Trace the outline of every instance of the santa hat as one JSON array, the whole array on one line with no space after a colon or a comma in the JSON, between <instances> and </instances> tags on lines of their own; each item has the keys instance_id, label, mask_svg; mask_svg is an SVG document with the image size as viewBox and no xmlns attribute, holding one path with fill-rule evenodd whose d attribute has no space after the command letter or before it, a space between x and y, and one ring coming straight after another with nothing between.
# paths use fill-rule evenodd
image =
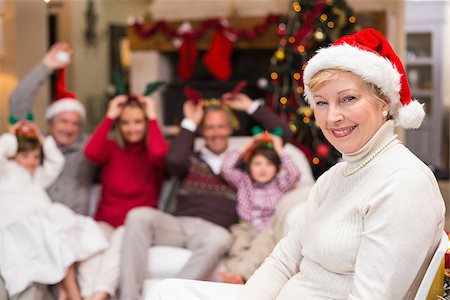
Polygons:
<instances>
[{"instance_id":1,"label":"santa hat","mask_svg":"<svg viewBox=\"0 0 450 300\"><path fill-rule=\"evenodd\" d=\"M53 118L57 115L62 112L75 112L79 113L82 120L84 121L86 118L86 114L85 109L83 105L76 97L73 93L66 90L65 85L65 69L60 69L57 76L56 82L55 101L47 108L46 115L46 119L49 120Z\"/></svg>"},{"instance_id":2,"label":"santa hat","mask_svg":"<svg viewBox=\"0 0 450 300\"><path fill-rule=\"evenodd\" d=\"M415 100L411 100L411 94L405 70L400 60L385 37L379 32L371 28L353 34L342 37L335 42L329 47L318 50L316 55L310 59L304 71L305 96L310 105L314 106L313 94L309 86L312 77L321 70L330 69L339 69L351 72L359 76L365 81L373 84L378 87L381 91L390 101L391 107L389 112L398 126L407 129L418 128L421 124L425 116L425 112L422 104Z\"/></svg>"}]
</instances>

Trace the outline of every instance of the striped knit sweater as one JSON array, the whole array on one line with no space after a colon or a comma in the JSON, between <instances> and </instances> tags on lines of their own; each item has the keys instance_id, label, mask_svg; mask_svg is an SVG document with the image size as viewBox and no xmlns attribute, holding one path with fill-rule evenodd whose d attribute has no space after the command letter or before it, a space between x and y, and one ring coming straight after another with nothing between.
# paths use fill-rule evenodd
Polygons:
<instances>
[{"instance_id":1,"label":"striped knit sweater","mask_svg":"<svg viewBox=\"0 0 450 300\"><path fill-rule=\"evenodd\" d=\"M394 136L394 121L387 121L367 144L355 153L343 156L344 162L339 163L319 178L308 199L306 218L299 220L295 227L276 247L271 255L247 283L239 299L281 299L412 299L416 292L441 236L444 225L444 204L436 180L428 167L424 164L396 139L387 146L366 165L352 175L344 176L344 170L353 170Z\"/></svg>"}]
</instances>

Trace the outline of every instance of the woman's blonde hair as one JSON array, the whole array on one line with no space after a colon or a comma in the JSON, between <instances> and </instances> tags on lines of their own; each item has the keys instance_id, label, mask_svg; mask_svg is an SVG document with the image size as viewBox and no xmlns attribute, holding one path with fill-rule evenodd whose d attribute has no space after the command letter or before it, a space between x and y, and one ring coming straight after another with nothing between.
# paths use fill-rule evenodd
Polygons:
<instances>
[{"instance_id":1,"label":"woman's blonde hair","mask_svg":"<svg viewBox=\"0 0 450 300\"><path fill-rule=\"evenodd\" d=\"M120 148L124 149L125 147L125 142L120 129L120 115L119 117L115 123L112 131L110 135L111 138L118 144ZM143 105L138 101L136 100L130 100L124 103L123 110L127 107L132 108L137 108L141 109L144 113L144 117L146 121L147 119L144 109Z\"/></svg>"},{"instance_id":2,"label":"woman's blonde hair","mask_svg":"<svg viewBox=\"0 0 450 300\"><path fill-rule=\"evenodd\" d=\"M320 85L326 81L331 80L337 74L341 72L345 72L353 74L359 76L349 71L338 69L326 69L318 72L312 77L309 84L309 88L313 91L317 89ZM372 83L365 81L362 79L374 97L384 105L386 105L390 102L388 98L382 92L380 88Z\"/></svg>"}]
</instances>

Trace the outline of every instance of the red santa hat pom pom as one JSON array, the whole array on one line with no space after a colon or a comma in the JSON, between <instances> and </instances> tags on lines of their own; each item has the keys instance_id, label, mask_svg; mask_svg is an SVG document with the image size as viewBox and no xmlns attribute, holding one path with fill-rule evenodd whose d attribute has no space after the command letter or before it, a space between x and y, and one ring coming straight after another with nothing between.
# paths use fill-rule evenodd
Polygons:
<instances>
[{"instance_id":1,"label":"red santa hat pom pom","mask_svg":"<svg viewBox=\"0 0 450 300\"><path fill-rule=\"evenodd\" d=\"M62 112L75 112L79 113L82 120L85 121L86 119L86 114L85 109L83 105L76 97L73 93L66 90L65 85L65 69L60 69L58 73L56 82L55 101L47 108L46 115L47 120L53 119L57 115Z\"/></svg>"},{"instance_id":2,"label":"red santa hat pom pom","mask_svg":"<svg viewBox=\"0 0 450 300\"><path fill-rule=\"evenodd\" d=\"M315 74L323 70L330 69L338 69L348 71L361 77L365 82L369 82L377 86L388 99L391 105L390 112L397 126L407 129L419 128L425 116L424 106L418 102L411 100L411 93L405 70L400 59L396 54L387 40L381 33L371 28L369 28L353 34L342 37L336 41L331 46L319 50L315 56L309 60L304 72L305 95L308 102L313 108L313 93L310 89L309 85L311 80Z\"/></svg>"}]
</instances>

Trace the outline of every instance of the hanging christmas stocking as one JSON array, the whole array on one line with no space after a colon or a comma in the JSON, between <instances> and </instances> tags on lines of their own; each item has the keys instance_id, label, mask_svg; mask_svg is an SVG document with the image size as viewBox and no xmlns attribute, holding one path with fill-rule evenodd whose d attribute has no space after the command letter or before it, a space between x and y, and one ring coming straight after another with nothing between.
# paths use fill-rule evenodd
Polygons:
<instances>
[{"instance_id":1,"label":"hanging christmas stocking","mask_svg":"<svg viewBox=\"0 0 450 300\"><path fill-rule=\"evenodd\" d=\"M231 58L233 47L235 43L237 38L236 34L229 31L225 29L218 29L215 33L210 48L203 58L203 62L205 66L213 76L220 80L227 80L230 78L232 70L231 65Z\"/></svg>"},{"instance_id":2,"label":"hanging christmas stocking","mask_svg":"<svg viewBox=\"0 0 450 300\"><path fill-rule=\"evenodd\" d=\"M197 59L198 53L197 47L195 43L195 38L188 35L186 35L182 38L173 39L174 46L178 48L179 58L178 68L177 73L180 78L186 81L192 77L195 67ZM187 32L191 32L192 30L190 23L186 22L179 27L178 32L182 34Z\"/></svg>"}]
</instances>

